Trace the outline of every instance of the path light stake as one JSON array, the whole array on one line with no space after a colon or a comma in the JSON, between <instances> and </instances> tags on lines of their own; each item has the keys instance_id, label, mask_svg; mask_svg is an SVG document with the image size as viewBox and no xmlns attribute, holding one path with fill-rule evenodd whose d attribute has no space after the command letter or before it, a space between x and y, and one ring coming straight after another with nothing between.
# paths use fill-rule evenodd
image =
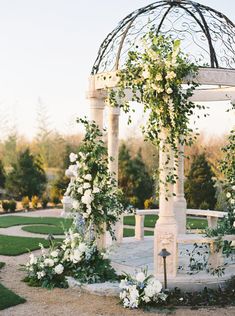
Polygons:
<instances>
[{"instance_id":1,"label":"path light stake","mask_svg":"<svg viewBox=\"0 0 235 316\"><path fill-rule=\"evenodd\" d=\"M52 243L55 238L52 234L49 234L47 238L47 239L49 242L50 246L52 246Z\"/></svg>"},{"instance_id":2,"label":"path light stake","mask_svg":"<svg viewBox=\"0 0 235 316\"><path fill-rule=\"evenodd\" d=\"M167 288L167 278L166 263L166 257L170 255L171 255L164 247L159 254L159 257L160 255L163 259L164 273L164 287L166 291Z\"/></svg>"}]
</instances>

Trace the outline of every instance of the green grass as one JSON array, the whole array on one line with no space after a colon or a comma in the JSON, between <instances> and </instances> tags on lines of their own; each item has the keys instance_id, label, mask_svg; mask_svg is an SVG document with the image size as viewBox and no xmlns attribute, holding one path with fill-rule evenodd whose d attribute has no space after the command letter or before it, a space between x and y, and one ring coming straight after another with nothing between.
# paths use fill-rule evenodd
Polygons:
<instances>
[{"instance_id":1,"label":"green grass","mask_svg":"<svg viewBox=\"0 0 235 316\"><path fill-rule=\"evenodd\" d=\"M22 230L25 231L32 233L41 234L48 234L59 235L63 235L64 233L64 229L61 227L55 226L49 225L51 226L43 226L37 225L39 226L28 226L22 227ZM68 226L69 225L65 226L65 229L69 229L70 227L70 225Z\"/></svg>"},{"instance_id":2,"label":"green grass","mask_svg":"<svg viewBox=\"0 0 235 316\"><path fill-rule=\"evenodd\" d=\"M44 247L48 247L49 246L49 242L43 238L42 238L20 237L0 235L0 255L12 256L16 256L27 252L39 249L39 243L43 243Z\"/></svg>"},{"instance_id":3,"label":"green grass","mask_svg":"<svg viewBox=\"0 0 235 316\"><path fill-rule=\"evenodd\" d=\"M15 226L23 225L40 224L53 225L58 227L67 226L67 227L71 225L72 221L71 219L67 219L51 217L33 217L15 216L0 216L0 228L5 228Z\"/></svg>"},{"instance_id":4,"label":"green grass","mask_svg":"<svg viewBox=\"0 0 235 316\"><path fill-rule=\"evenodd\" d=\"M0 310L3 310L10 307L15 306L23 303L27 301L23 298L17 295L13 292L10 290L6 288L0 283Z\"/></svg>"},{"instance_id":5,"label":"green grass","mask_svg":"<svg viewBox=\"0 0 235 316\"><path fill-rule=\"evenodd\" d=\"M189 227L192 229L205 229L207 226L207 219L189 218L187 220L187 227ZM158 216L156 215L146 215L145 217L144 226L154 228L155 226L156 220L157 222ZM135 216L128 216L124 217L124 224L127 225L135 226Z\"/></svg>"},{"instance_id":6,"label":"green grass","mask_svg":"<svg viewBox=\"0 0 235 316\"><path fill-rule=\"evenodd\" d=\"M17 295L10 290L6 288L0 283L0 310L6 309L6 308L20 304L26 302L26 300ZM0 263L0 269L6 264L2 262L1 262Z\"/></svg>"},{"instance_id":7,"label":"green grass","mask_svg":"<svg viewBox=\"0 0 235 316\"><path fill-rule=\"evenodd\" d=\"M125 237L134 237L135 235L135 230L130 228L124 228L123 235ZM145 231L144 234L146 236L153 236L154 234L154 232L150 231Z\"/></svg>"}]
</instances>

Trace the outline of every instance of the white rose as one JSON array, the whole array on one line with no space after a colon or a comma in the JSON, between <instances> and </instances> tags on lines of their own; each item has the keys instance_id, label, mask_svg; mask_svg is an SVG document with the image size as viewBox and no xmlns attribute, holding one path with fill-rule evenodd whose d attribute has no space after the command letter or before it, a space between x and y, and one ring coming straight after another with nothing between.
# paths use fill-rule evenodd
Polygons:
<instances>
[{"instance_id":1,"label":"white rose","mask_svg":"<svg viewBox=\"0 0 235 316\"><path fill-rule=\"evenodd\" d=\"M232 187L232 191L233 189L235 192L235 185L233 185Z\"/></svg>"},{"instance_id":2,"label":"white rose","mask_svg":"<svg viewBox=\"0 0 235 316\"><path fill-rule=\"evenodd\" d=\"M144 70L142 74L142 75L144 79L148 79L150 75L149 71L148 70Z\"/></svg>"},{"instance_id":3,"label":"white rose","mask_svg":"<svg viewBox=\"0 0 235 316\"><path fill-rule=\"evenodd\" d=\"M83 194L83 188L81 187L80 186L77 190L77 191L79 194Z\"/></svg>"},{"instance_id":4,"label":"white rose","mask_svg":"<svg viewBox=\"0 0 235 316\"><path fill-rule=\"evenodd\" d=\"M78 210L80 207L80 203L76 200L75 199L72 203L72 205L73 209Z\"/></svg>"},{"instance_id":5,"label":"white rose","mask_svg":"<svg viewBox=\"0 0 235 316\"><path fill-rule=\"evenodd\" d=\"M154 288L156 292L156 293L160 293L162 289L162 285L160 281L156 279L155 278L152 282L151 280L151 283Z\"/></svg>"},{"instance_id":6,"label":"white rose","mask_svg":"<svg viewBox=\"0 0 235 316\"><path fill-rule=\"evenodd\" d=\"M78 247L78 250L83 253L85 253L86 252L88 248L86 244L84 243L80 243Z\"/></svg>"},{"instance_id":7,"label":"white rose","mask_svg":"<svg viewBox=\"0 0 235 316\"><path fill-rule=\"evenodd\" d=\"M137 281L142 283L145 279L145 274L142 272L140 272L136 274L136 279Z\"/></svg>"},{"instance_id":8,"label":"white rose","mask_svg":"<svg viewBox=\"0 0 235 316\"><path fill-rule=\"evenodd\" d=\"M61 264L57 264L59 265L55 266L54 270L56 274L62 274L64 270L64 266Z\"/></svg>"},{"instance_id":9,"label":"white rose","mask_svg":"<svg viewBox=\"0 0 235 316\"><path fill-rule=\"evenodd\" d=\"M161 74L157 74L159 75L156 75L155 79L157 80L155 81L162 81L162 79L163 79Z\"/></svg>"},{"instance_id":10,"label":"white rose","mask_svg":"<svg viewBox=\"0 0 235 316\"><path fill-rule=\"evenodd\" d=\"M82 254L80 250L79 249L75 249L73 255L74 260L72 261L79 262L81 260Z\"/></svg>"},{"instance_id":11,"label":"white rose","mask_svg":"<svg viewBox=\"0 0 235 316\"><path fill-rule=\"evenodd\" d=\"M68 173L71 174L72 177L77 177L78 173L78 166L76 165L70 165L68 169Z\"/></svg>"},{"instance_id":12,"label":"white rose","mask_svg":"<svg viewBox=\"0 0 235 316\"><path fill-rule=\"evenodd\" d=\"M168 89L167 87L166 93L168 94L172 94L173 92L173 90L169 87Z\"/></svg>"},{"instance_id":13,"label":"white rose","mask_svg":"<svg viewBox=\"0 0 235 316\"><path fill-rule=\"evenodd\" d=\"M91 174L86 174L88 175L85 175L84 179L88 181L91 181L92 179L92 178Z\"/></svg>"},{"instance_id":14,"label":"white rose","mask_svg":"<svg viewBox=\"0 0 235 316\"><path fill-rule=\"evenodd\" d=\"M37 258L33 255L35 254L30 254L30 265L36 264L37 262Z\"/></svg>"},{"instance_id":15,"label":"white rose","mask_svg":"<svg viewBox=\"0 0 235 316\"><path fill-rule=\"evenodd\" d=\"M69 158L70 158L70 162L72 163L76 161L78 157L78 155L73 153L70 153Z\"/></svg>"},{"instance_id":16,"label":"white rose","mask_svg":"<svg viewBox=\"0 0 235 316\"><path fill-rule=\"evenodd\" d=\"M101 190L97 187L94 187L93 192L94 193L99 193L100 191Z\"/></svg>"},{"instance_id":17,"label":"white rose","mask_svg":"<svg viewBox=\"0 0 235 316\"><path fill-rule=\"evenodd\" d=\"M47 258L47 260L46 258L44 262L45 266L53 267L54 265L54 260L52 259Z\"/></svg>"},{"instance_id":18,"label":"white rose","mask_svg":"<svg viewBox=\"0 0 235 316\"><path fill-rule=\"evenodd\" d=\"M230 198L231 197L231 193L229 191L226 195L227 198Z\"/></svg>"},{"instance_id":19,"label":"white rose","mask_svg":"<svg viewBox=\"0 0 235 316\"><path fill-rule=\"evenodd\" d=\"M84 183L83 188L84 189L89 189L91 187L90 183Z\"/></svg>"},{"instance_id":20,"label":"white rose","mask_svg":"<svg viewBox=\"0 0 235 316\"><path fill-rule=\"evenodd\" d=\"M51 256L55 258L58 256L59 251L57 250L51 252Z\"/></svg>"},{"instance_id":21,"label":"white rose","mask_svg":"<svg viewBox=\"0 0 235 316\"><path fill-rule=\"evenodd\" d=\"M231 199L230 202L231 204L235 204L235 200L233 199Z\"/></svg>"},{"instance_id":22,"label":"white rose","mask_svg":"<svg viewBox=\"0 0 235 316\"><path fill-rule=\"evenodd\" d=\"M172 72L168 72L166 76L166 79L170 79L170 80L175 78L176 76L175 72L171 71Z\"/></svg>"}]
</instances>

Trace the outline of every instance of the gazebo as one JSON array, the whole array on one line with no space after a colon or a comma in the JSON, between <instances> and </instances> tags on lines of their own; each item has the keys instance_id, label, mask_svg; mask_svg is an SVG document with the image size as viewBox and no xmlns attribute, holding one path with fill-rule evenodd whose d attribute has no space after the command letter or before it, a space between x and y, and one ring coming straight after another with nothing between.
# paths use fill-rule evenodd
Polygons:
<instances>
[{"instance_id":1,"label":"gazebo","mask_svg":"<svg viewBox=\"0 0 235 316\"><path fill-rule=\"evenodd\" d=\"M107 88L115 88L118 82L117 71L122 68L129 50L133 48L151 26L159 34L170 36L174 39L180 39L182 48L188 54L190 59L200 66L199 73L196 79L200 85L191 99L195 102L224 101L235 100L235 25L223 14L211 8L189 0L162 0L153 3L133 12L124 18L113 31L109 33L101 45L89 79L89 88L87 94L90 104L91 119L97 122L98 126L102 129L104 124L105 99L107 94ZM176 165L178 179L175 184L169 184L168 191L176 195L166 200L166 188L160 184L160 196L159 219L156 224L154 235L154 271L156 275L162 275L163 271L162 259L157 255L164 247L172 254L168 259L168 272L173 278L177 275L178 261L178 245L182 243L202 242L211 244L212 251L211 256L212 264L218 261L217 255L213 251L213 242L208 238L186 234L186 214L203 215L208 217L209 225L213 226L219 217L224 215L216 212L193 210L187 210L187 205L184 195L184 161L183 154L181 154ZM110 171L118 175L118 141L120 108L108 107L108 154L115 159L109 165ZM136 239L143 239L143 212L137 212L136 223ZM161 149L160 145L160 177L163 181L166 177L166 172L163 167L166 155ZM119 244L122 240L123 225L120 220L116 227L116 236ZM175 163L172 152L171 167ZM103 236L103 245L105 245L105 236ZM181 144L180 152L184 151Z\"/></svg>"}]
</instances>

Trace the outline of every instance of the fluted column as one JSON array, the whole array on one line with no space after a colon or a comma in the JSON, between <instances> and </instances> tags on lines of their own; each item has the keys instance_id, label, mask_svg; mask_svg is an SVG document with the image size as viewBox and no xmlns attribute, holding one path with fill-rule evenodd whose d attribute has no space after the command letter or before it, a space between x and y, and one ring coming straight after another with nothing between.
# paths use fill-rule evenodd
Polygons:
<instances>
[{"instance_id":1,"label":"fluted column","mask_svg":"<svg viewBox=\"0 0 235 316\"><path fill-rule=\"evenodd\" d=\"M159 151L159 169L160 173L159 176L160 180L159 187L159 218L156 224L154 234L154 272L157 277L163 277L163 259L158 255L160 251L164 248L172 254L167 258L167 274L172 277L175 277L177 272L178 259L177 244L177 236L178 232L177 225L173 208L173 184L167 182L167 176L173 172L174 162L174 155L172 150L170 146L165 144L165 140L167 136L167 130L163 130L161 133L161 141Z\"/></svg>"},{"instance_id":2,"label":"fluted column","mask_svg":"<svg viewBox=\"0 0 235 316\"><path fill-rule=\"evenodd\" d=\"M187 205L186 200L184 194L184 146L183 144L179 142L178 147L178 157L176 161L175 159L175 170L177 177L176 182L174 186L174 193L175 193L173 206L178 226L178 230L179 234L185 234L186 232L186 213Z\"/></svg>"},{"instance_id":3,"label":"fluted column","mask_svg":"<svg viewBox=\"0 0 235 316\"><path fill-rule=\"evenodd\" d=\"M108 109L108 153L109 157L111 157L114 159L109 161L109 171L114 174L116 181L118 181L118 166L119 144L119 124L120 108L116 107L113 107L109 106ZM123 221L121 217L120 220L116 223L114 228L115 232L115 236L118 243L122 242L123 234Z\"/></svg>"}]
</instances>

